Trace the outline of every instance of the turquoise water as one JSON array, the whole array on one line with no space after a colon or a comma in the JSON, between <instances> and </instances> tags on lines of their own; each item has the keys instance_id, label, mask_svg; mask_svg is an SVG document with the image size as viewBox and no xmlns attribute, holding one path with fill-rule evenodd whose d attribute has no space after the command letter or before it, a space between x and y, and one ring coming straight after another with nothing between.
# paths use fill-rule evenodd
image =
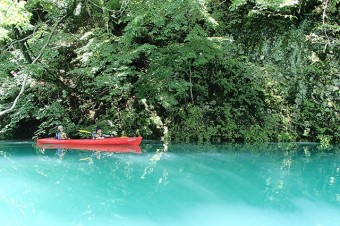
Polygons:
<instances>
[{"instance_id":1,"label":"turquoise water","mask_svg":"<svg viewBox=\"0 0 340 226\"><path fill-rule=\"evenodd\" d=\"M112 153L71 150L60 152L55 149L42 151L36 148L34 142L18 142L0 141L0 225L9 225L128 225L154 226L159 225L188 225L275 226L279 225L314 226L340 226L340 147L336 146L322 151L316 144L275 144L258 146L232 145L228 146L216 145L170 145L166 152L160 144L144 141L141 146L143 153Z\"/></svg>"}]
</instances>

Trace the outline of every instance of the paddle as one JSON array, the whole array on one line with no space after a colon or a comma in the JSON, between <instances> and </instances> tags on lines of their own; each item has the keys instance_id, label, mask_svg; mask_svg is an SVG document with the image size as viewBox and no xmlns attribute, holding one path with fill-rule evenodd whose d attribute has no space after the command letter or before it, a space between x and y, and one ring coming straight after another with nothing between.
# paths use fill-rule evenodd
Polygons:
<instances>
[{"instance_id":1,"label":"paddle","mask_svg":"<svg viewBox=\"0 0 340 226\"><path fill-rule=\"evenodd\" d=\"M87 130L77 130L82 133L92 134L93 133ZM121 138L127 138L127 136L123 135L122 134Z\"/></svg>"},{"instance_id":2,"label":"paddle","mask_svg":"<svg viewBox=\"0 0 340 226\"><path fill-rule=\"evenodd\" d=\"M77 130L80 132L85 133L92 134L92 132L85 130Z\"/></svg>"},{"instance_id":3,"label":"paddle","mask_svg":"<svg viewBox=\"0 0 340 226\"><path fill-rule=\"evenodd\" d=\"M78 130L78 131L83 133L92 134L92 132L85 130ZM107 135L107 137L112 137L108 135ZM104 135L103 133L104 137L106 136Z\"/></svg>"}]
</instances>

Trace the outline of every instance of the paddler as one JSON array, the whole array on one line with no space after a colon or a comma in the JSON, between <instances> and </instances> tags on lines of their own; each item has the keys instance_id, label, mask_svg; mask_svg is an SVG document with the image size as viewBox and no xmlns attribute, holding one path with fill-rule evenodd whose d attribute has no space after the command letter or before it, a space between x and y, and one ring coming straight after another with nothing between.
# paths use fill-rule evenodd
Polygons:
<instances>
[{"instance_id":1,"label":"paddler","mask_svg":"<svg viewBox=\"0 0 340 226\"><path fill-rule=\"evenodd\" d=\"M69 139L67 136L67 135L64 131L63 126L59 125L57 129L58 129L57 136L57 138L58 140Z\"/></svg>"},{"instance_id":2,"label":"paddler","mask_svg":"<svg viewBox=\"0 0 340 226\"><path fill-rule=\"evenodd\" d=\"M96 129L92 135L92 138L95 139L102 139L110 137L113 137L109 135L107 135L102 133L102 129L100 127L96 127Z\"/></svg>"}]
</instances>

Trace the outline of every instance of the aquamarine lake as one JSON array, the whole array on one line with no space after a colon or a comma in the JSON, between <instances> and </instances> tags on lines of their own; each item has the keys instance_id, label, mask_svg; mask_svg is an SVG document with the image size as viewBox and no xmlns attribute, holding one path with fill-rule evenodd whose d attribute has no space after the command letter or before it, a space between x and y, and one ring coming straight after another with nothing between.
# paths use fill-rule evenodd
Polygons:
<instances>
[{"instance_id":1,"label":"aquamarine lake","mask_svg":"<svg viewBox=\"0 0 340 226\"><path fill-rule=\"evenodd\" d=\"M120 153L74 150L38 149L33 141L0 141L0 225L22 225L26 226L49 225L72 225L76 226L99 225L119 225L158 226L183 225L277 226L340 226L340 146L334 145L326 149L321 149L319 145L310 143L249 145L213 145L171 144L166 151L160 143L144 140L141 145L142 153Z\"/></svg>"}]
</instances>

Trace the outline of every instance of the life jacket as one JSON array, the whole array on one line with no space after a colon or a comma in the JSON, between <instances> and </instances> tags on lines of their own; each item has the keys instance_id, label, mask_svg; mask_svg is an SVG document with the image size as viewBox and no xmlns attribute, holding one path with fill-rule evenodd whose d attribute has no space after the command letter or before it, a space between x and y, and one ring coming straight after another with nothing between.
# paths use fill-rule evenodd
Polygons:
<instances>
[{"instance_id":1,"label":"life jacket","mask_svg":"<svg viewBox=\"0 0 340 226\"><path fill-rule=\"evenodd\" d=\"M67 139L67 137L66 133L62 132L58 132L57 135L57 139Z\"/></svg>"}]
</instances>

